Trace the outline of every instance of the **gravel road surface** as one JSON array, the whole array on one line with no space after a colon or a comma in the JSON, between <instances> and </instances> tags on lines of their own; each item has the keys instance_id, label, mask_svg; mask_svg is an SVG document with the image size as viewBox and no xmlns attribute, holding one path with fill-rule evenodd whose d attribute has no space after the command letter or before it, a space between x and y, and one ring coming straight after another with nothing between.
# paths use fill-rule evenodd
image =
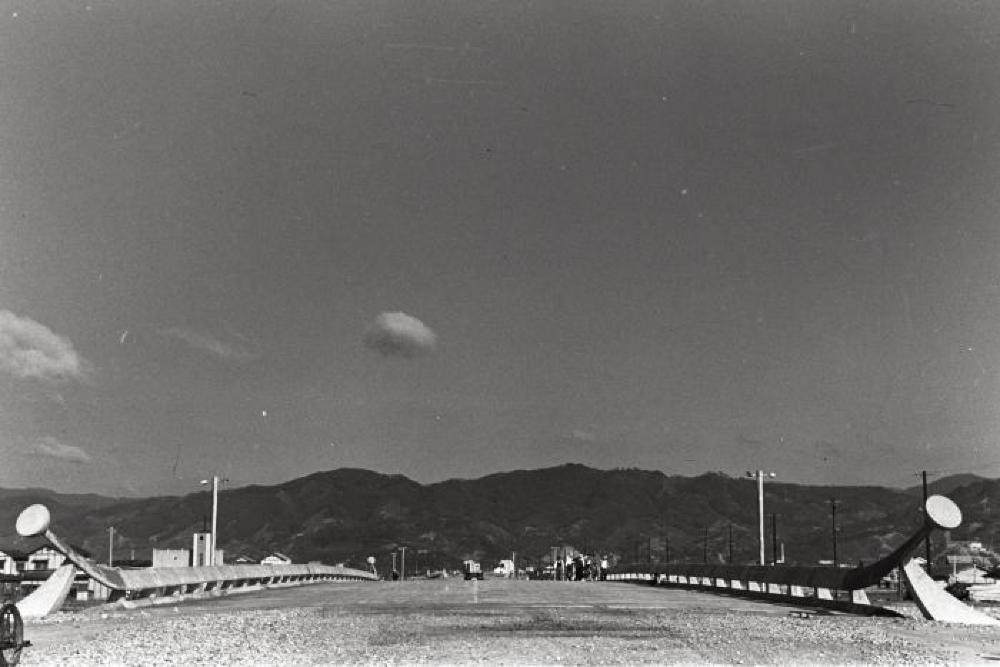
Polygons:
<instances>
[{"instance_id":1,"label":"gravel road surface","mask_svg":"<svg viewBox=\"0 0 1000 667\"><path fill-rule=\"evenodd\" d=\"M23 654L22 665L123 665L401 663L605 664L609 663L818 664L995 664L1000 657L1000 629L954 626L907 619L868 618L822 613L803 614L799 608L713 594L621 583L513 581L489 578L482 582L447 579L373 583L333 583L250 593L219 599L128 610L99 610L56 614L53 619L25 624L25 637L34 643Z\"/></svg>"}]
</instances>

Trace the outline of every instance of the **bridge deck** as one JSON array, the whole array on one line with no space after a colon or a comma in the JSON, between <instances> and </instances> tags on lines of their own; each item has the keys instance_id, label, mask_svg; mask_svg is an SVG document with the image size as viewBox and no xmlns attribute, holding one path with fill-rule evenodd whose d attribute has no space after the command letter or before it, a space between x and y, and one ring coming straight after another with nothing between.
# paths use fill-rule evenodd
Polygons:
<instances>
[{"instance_id":1,"label":"bridge deck","mask_svg":"<svg viewBox=\"0 0 1000 667\"><path fill-rule=\"evenodd\" d=\"M223 599L121 612L102 619L98 613L82 614L72 623L29 624L25 636L33 642L22 664L77 663L101 664L118 656L134 664L160 664L167 660L219 664L385 662L414 661L432 662L599 663L645 662L674 663L876 663L979 662L1000 651L1000 629L966 628L906 619L879 619L823 614L802 618L800 608L705 593L619 583L510 581L487 578L483 583L457 579L366 584L337 583L255 593Z\"/></svg>"}]
</instances>

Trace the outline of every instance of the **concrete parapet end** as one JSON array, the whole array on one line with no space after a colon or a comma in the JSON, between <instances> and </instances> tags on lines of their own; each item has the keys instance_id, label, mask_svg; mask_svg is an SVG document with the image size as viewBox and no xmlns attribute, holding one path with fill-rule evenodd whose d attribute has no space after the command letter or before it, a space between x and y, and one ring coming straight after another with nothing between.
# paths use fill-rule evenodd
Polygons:
<instances>
[{"instance_id":1,"label":"concrete parapet end","mask_svg":"<svg viewBox=\"0 0 1000 667\"><path fill-rule=\"evenodd\" d=\"M37 589L15 604L22 618L31 619L43 618L61 607L70 591L76 572L75 565L63 565L52 573Z\"/></svg>"},{"instance_id":2,"label":"concrete parapet end","mask_svg":"<svg viewBox=\"0 0 1000 667\"><path fill-rule=\"evenodd\" d=\"M1000 621L963 603L937 585L915 560L910 560L903 568L903 574L918 607L926 619L973 625L1000 625Z\"/></svg>"}]
</instances>

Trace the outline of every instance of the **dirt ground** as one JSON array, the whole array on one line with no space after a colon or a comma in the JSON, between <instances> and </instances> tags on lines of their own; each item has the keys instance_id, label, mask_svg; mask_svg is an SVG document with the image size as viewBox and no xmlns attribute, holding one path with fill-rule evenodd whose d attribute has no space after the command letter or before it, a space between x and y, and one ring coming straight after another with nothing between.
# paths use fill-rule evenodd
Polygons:
<instances>
[{"instance_id":1,"label":"dirt ground","mask_svg":"<svg viewBox=\"0 0 1000 667\"><path fill-rule=\"evenodd\" d=\"M819 612L723 595L622 583L513 581L489 578L482 582L447 579L398 582L320 584L131 610L93 609L26 624L25 635L34 644L23 653L22 665L71 664L297 664L390 663L616 664L640 662L702 664L950 664L993 663L1000 658L1000 629L953 626L909 619L868 618Z\"/></svg>"}]
</instances>

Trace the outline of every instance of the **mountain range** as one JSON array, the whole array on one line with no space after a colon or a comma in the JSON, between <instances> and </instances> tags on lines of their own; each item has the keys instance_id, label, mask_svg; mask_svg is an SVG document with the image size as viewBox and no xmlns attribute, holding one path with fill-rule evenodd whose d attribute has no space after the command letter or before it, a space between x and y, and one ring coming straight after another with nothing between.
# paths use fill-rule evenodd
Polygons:
<instances>
[{"instance_id":1,"label":"mountain range","mask_svg":"<svg viewBox=\"0 0 1000 667\"><path fill-rule=\"evenodd\" d=\"M384 567L392 551L407 546L407 568L454 566L467 557L492 562L516 552L524 562L540 564L555 545L566 545L589 553L611 553L624 560L669 559L693 562L730 560L730 538L733 562L755 562L758 555L757 482L716 473L684 477L637 469L598 470L574 463L556 467L498 473L477 479L421 484L402 476L349 468L321 472L273 486L253 485L219 492L219 542L228 562L240 554L255 559L278 550L297 561L343 562L362 567L370 554ZM899 489L871 486L815 486L766 481L765 496L767 558L772 554L772 526L788 562L806 564L833 557L831 499L836 499L837 547L840 562L869 561L889 552L921 525L921 488ZM20 538L13 529L18 512L26 506L40 501L51 509L55 533L105 560L108 553L108 527L115 527L115 557L148 558L152 548L190 548L192 533L209 525L211 493L145 498L109 498L96 495L62 494L42 489L0 489L0 549L31 550L41 540ZM1000 481L969 475L936 480L929 491L947 493L964 512L964 524L949 535L935 534L934 551L939 553L947 538L1000 544Z\"/></svg>"}]
</instances>

